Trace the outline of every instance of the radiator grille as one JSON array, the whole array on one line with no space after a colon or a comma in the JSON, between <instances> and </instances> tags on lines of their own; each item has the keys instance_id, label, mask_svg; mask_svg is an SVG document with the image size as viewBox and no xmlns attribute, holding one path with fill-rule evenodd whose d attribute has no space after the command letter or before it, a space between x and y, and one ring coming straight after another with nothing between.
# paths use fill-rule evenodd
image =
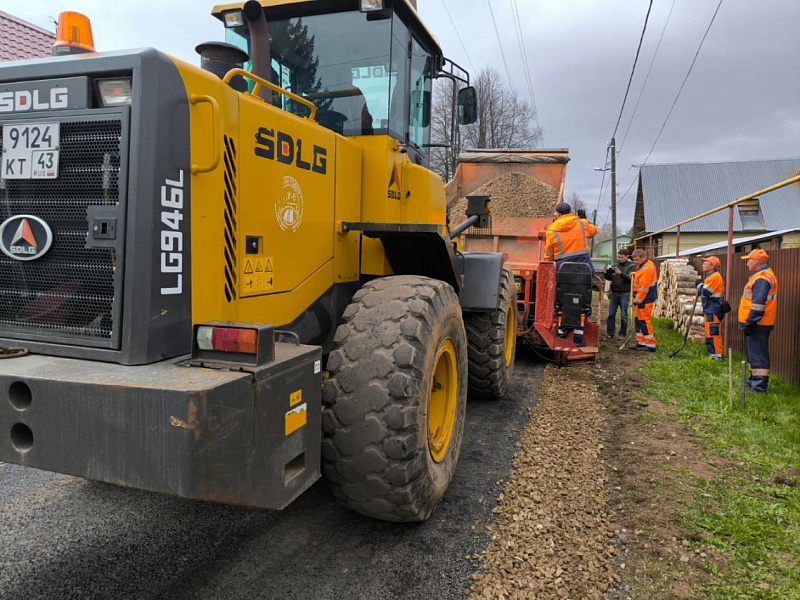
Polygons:
<instances>
[{"instance_id":1,"label":"radiator grille","mask_svg":"<svg viewBox=\"0 0 800 600\"><path fill-rule=\"evenodd\" d=\"M34 261L21 262L0 254L0 330L21 338L26 333L61 335L94 342L111 340L118 324L114 320L116 258L112 249L89 249L85 247L88 231L87 206L117 206L120 201L120 181L122 130L121 120L111 119L62 121L60 127L60 153L58 178L54 180L0 180L0 221L19 214L30 214L45 220L53 231L53 243L46 255Z\"/></svg>"}]
</instances>

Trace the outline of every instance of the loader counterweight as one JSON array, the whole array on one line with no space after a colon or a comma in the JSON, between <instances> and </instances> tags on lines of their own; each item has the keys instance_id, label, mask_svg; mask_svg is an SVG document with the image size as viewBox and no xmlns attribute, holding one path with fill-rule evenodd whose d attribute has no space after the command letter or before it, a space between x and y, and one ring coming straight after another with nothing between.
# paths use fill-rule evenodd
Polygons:
<instances>
[{"instance_id":1,"label":"loader counterweight","mask_svg":"<svg viewBox=\"0 0 800 600\"><path fill-rule=\"evenodd\" d=\"M4 424L0 445L0 460L104 482L191 498L277 509L285 507L319 477L321 383L319 347L276 344L276 361L248 372L186 367L176 360L131 367L56 357L30 356L0 362L0 390L27 390L28 406L15 406L8 391L0 401L0 423ZM25 447L7 431L14 428L27 434Z\"/></svg>"}]
</instances>

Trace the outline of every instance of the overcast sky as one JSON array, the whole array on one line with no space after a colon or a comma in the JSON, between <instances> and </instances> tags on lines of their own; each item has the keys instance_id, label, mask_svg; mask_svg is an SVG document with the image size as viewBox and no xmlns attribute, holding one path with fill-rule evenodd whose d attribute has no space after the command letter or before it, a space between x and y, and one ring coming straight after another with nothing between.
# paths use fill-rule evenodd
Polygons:
<instances>
[{"instance_id":1,"label":"overcast sky","mask_svg":"<svg viewBox=\"0 0 800 600\"><path fill-rule=\"evenodd\" d=\"M796 65L800 54L800 0L725 0L706 40L690 78L648 163L795 158L800 156L800 74ZM577 192L591 210L597 205L602 174L592 169L603 166L607 145L617 120L647 10L648 0L517 0L531 78L546 148L569 148L572 159L567 172L565 195ZM627 138L621 145L673 0L655 0L629 98L617 133L619 198L628 190L638 171L630 165L641 164L651 149L719 0L677 0ZM98 51L151 46L197 64L194 47L198 42L224 38L221 24L209 14L213 3L196 0L0 0L0 9L53 31L52 17L67 9L85 13L91 18ZM420 14L449 57L474 72L491 65L506 73L487 0L418 0ZM511 0L490 0L515 90L527 97L523 62L512 19ZM635 188L618 203L621 229L632 223ZM597 221L609 219L609 192L604 193ZM445 10L446 5L466 47L465 51Z\"/></svg>"}]
</instances>

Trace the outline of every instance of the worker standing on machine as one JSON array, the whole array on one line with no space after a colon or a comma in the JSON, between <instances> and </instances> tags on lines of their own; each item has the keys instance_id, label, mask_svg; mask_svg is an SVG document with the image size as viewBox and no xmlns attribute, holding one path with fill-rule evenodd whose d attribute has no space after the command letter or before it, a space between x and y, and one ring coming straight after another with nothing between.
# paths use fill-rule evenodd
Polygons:
<instances>
[{"instance_id":1,"label":"worker standing on machine","mask_svg":"<svg viewBox=\"0 0 800 600\"><path fill-rule=\"evenodd\" d=\"M577 262L589 264L593 277L595 273L590 257L590 249L588 240L598 233L598 229L585 219L585 214L577 216L571 214L571 206L567 203L561 203L557 204L554 215L554 222L547 228L544 259L556 262L556 271L563 262Z\"/></svg>"},{"instance_id":2,"label":"worker standing on machine","mask_svg":"<svg viewBox=\"0 0 800 600\"><path fill-rule=\"evenodd\" d=\"M577 216L571 214L571 206L567 203L562 202L556 206L554 214L554 221L548 228L546 235L545 251L544 258L555 262L557 274L561 265L568 262L589 264L592 277L596 274L590 256L589 239L598 233L598 229L586 220L585 211L579 210ZM586 315L582 314L580 318L580 326L573 328L573 343L577 346L584 346L584 328ZM559 310L558 318L558 337L566 337L568 333L567 328L562 327L563 315Z\"/></svg>"},{"instance_id":3,"label":"worker standing on machine","mask_svg":"<svg viewBox=\"0 0 800 600\"><path fill-rule=\"evenodd\" d=\"M704 319L705 337L706 346L710 357L714 360L722 360L722 346L721 325L723 314L722 306L724 289L724 281L719 271L720 261L716 256L702 258L702 269L705 275L705 280L698 285L698 291L702 299L702 307Z\"/></svg>"},{"instance_id":4,"label":"worker standing on machine","mask_svg":"<svg viewBox=\"0 0 800 600\"><path fill-rule=\"evenodd\" d=\"M640 249L636 249L632 254L632 258L637 267L633 277L633 303L635 307L635 326L637 342L635 350L656 352L656 341L652 324L652 315L654 304L657 299L657 283L658 279L657 270L654 263L647 259L646 253Z\"/></svg>"}]
</instances>

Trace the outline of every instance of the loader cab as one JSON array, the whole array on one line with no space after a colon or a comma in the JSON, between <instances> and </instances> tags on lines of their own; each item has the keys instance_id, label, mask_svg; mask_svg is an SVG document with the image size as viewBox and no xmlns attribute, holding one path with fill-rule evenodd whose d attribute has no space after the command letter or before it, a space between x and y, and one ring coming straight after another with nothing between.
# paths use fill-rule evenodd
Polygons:
<instances>
[{"instance_id":1,"label":"loader cab","mask_svg":"<svg viewBox=\"0 0 800 600\"><path fill-rule=\"evenodd\" d=\"M432 83L445 62L440 48L407 0L385 0L381 3L352 0L260 0L269 28L271 77L273 84L315 102L319 124L345 136L388 135L398 140L407 150L411 159L418 164L428 165ZM245 19L238 16L243 4L215 7L213 12L226 26L226 41L251 54L250 31ZM307 109L287 96L275 95L273 101L283 109L301 116L307 116ZM377 10L362 11L362 5L384 6Z\"/></svg>"}]
</instances>

